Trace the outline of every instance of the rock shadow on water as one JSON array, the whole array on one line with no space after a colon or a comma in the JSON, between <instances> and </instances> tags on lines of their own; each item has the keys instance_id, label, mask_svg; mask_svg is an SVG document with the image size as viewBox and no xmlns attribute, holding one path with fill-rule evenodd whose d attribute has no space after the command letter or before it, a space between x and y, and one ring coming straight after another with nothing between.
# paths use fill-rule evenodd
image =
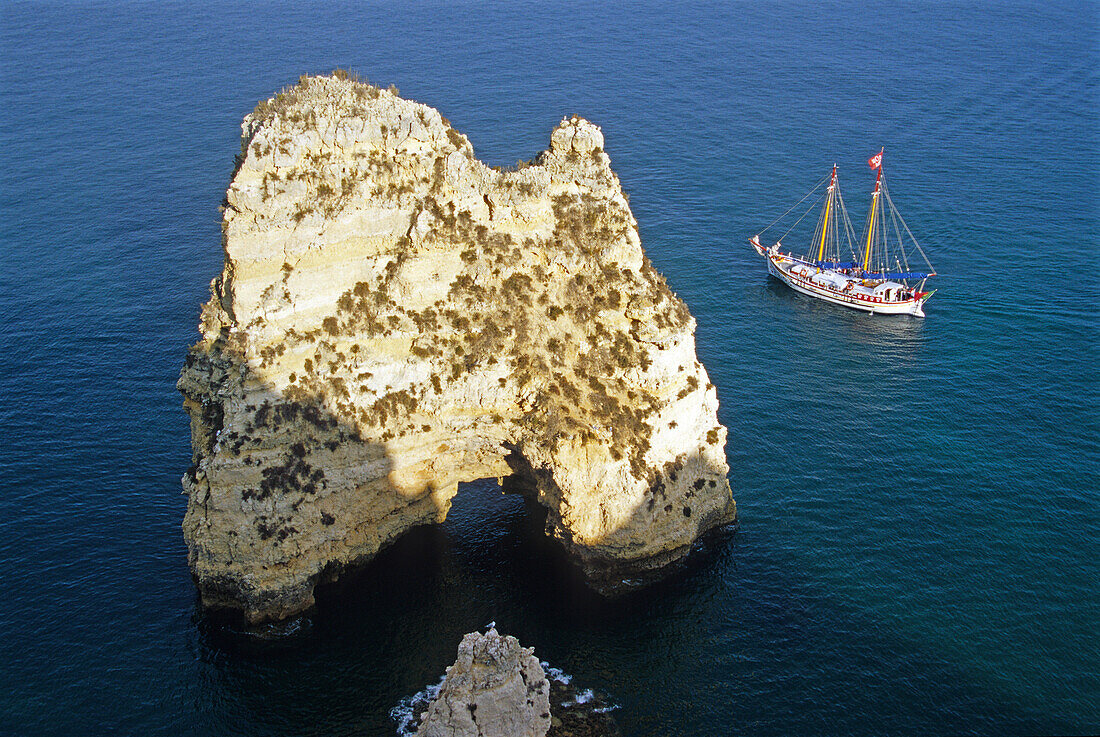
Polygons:
<instances>
[{"instance_id":1,"label":"rock shadow on water","mask_svg":"<svg viewBox=\"0 0 1100 737\"><path fill-rule=\"evenodd\" d=\"M622 574L638 576L636 571L620 572L619 586L601 591L592 587L589 573L557 539L546 533L548 511L522 491L516 492L523 494L525 514L512 516L508 521L509 531L508 564L517 590L530 599L531 607L547 616L586 625L598 621L609 622L622 621L647 610L653 602L681 596L698 577L714 574L716 565L741 526L738 521L715 527L700 536L692 545L688 554L639 579L623 578ZM523 480L517 480L518 488L523 489Z\"/></svg>"}]
</instances>

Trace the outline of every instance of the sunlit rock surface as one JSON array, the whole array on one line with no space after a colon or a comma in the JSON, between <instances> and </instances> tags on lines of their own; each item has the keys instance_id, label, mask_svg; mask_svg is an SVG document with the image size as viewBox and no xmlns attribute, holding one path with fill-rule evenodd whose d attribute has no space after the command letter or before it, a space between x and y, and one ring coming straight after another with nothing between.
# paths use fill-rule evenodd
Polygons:
<instances>
[{"instance_id":1,"label":"sunlit rock surface","mask_svg":"<svg viewBox=\"0 0 1100 737\"><path fill-rule=\"evenodd\" d=\"M735 519L724 451L726 431L716 420L717 395L695 353L693 317L643 255L635 221L594 124L568 117L551 133L550 146L528 165L504 172L482 165L468 142L436 110L340 75L305 78L244 118L241 158L226 197L223 223L225 264L201 313L201 340L191 348L178 385L192 421L193 466L182 480L190 502L183 526L192 570L206 605L239 610L251 621L285 618L312 606L314 585L362 562L411 526L443 521L459 482L510 475L548 510L547 531L563 543L596 588L607 592L647 580L647 574L683 557L700 533Z\"/></svg>"}]
</instances>

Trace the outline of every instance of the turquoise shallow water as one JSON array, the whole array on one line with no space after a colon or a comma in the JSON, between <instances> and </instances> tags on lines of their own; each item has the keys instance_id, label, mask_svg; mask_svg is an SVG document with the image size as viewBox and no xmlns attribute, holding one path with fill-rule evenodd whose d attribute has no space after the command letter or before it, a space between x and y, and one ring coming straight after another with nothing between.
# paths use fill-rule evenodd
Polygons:
<instances>
[{"instance_id":1,"label":"turquoise shallow water","mask_svg":"<svg viewBox=\"0 0 1100 737\"><path fill-rule=\"evenodd\" d=\"M0 724L13 734L393 734L389 708L441 675L463 633L493 620L584 684L610 694L626 734L1003 734L1100 732L1100 500L1097 257L1100 253L1100 24L1094 3L963 3L640 5L623 8L571 3L536 9L490 4L182 4L9 2L0 7L0 125L6 176L0 182L0 422L0 557L10 574L0 614ZM652 258L697 317L699 353L718 388L741 531L711 541L685 574L638 596L607 605L586 594L538 535L538 520L488 483L464 486L444 527L411 533L351 584L325 594L317 613L276 636L261 639L208 622L197 608L179 527L184 507L178 480L189 463L187 424L173 386L209 280L221 266L217 209L231 169L242 114L301 73L345 66L442 110L492 165L535 154L563 114L577 112L600 124ZM872 179L864 160L883 145L893 195L941 274L926 320L873 318L804 299L771 280L743 241L797 199L836 161L854 219L861 221Z\"/></svg>"}]
</instances>

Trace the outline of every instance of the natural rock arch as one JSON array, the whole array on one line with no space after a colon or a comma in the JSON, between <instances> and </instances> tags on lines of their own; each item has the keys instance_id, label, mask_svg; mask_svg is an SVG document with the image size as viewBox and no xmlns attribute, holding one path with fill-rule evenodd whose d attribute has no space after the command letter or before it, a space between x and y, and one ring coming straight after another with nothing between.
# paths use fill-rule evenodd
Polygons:
<instances>
[{"instance_id":1,"label":"natural rock arch","mask_svg":"<svg viewBox=\"0 0 1100 737\"><path fill-rule=\"evenodd\" d=\"M716 420L717 396L694 352L694 319L643 255L636 225L595 125L576 117L563 120L551 136L550 147L529 164L508 172L488 168L474 157L470 143L433 109L340 75L304 78L245 117L239 165L227 193L223 224L225 265L202 312L201 341L192 347L178 383L192 421L193 465L183 481L189 500L184 526L191 568L207 605L240 609L251 622L290 616L312 605L314 585L368 559L407 528L444 519L459 482L520 474L549 512L546 526L583 567L595 587L606 590L683 557L700 533L735 519L724 453L726 431Z\"/></svg>"}]
</instances>

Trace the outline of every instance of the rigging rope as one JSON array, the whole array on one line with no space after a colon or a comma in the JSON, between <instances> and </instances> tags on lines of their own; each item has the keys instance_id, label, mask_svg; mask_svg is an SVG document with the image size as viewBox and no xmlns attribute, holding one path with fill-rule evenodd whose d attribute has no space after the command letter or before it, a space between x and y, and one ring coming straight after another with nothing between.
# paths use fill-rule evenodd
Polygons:
<instances>
[{"instance_id":1,"label":"rigging rope","mask_svg":"<svg viewBox=\"0 0 1100 737\"><path fill-rule=\"evenodd\" d=\"M909 267L906 250L904 247L904 242L900 234L900 230L898 227L897 217L898 213L891 203L887 202L890 206L891 220L897 239L898 244L898 248L901 252L901 256L905 263L905 272L909 272ZM900 262L897 270L902 271ZM899 261L895 256L895 262Z\"/></svg>"},{"instance_id":2,"label":"rigging rope","mask_svg":"<svg viewBox=\"0 0 1100 737\"><path fill-rule=\"evenodd\" d=\"M768 230L785 217L799 205L808 198L812 195L828 180L832 173L824 177L818 182L810 192L781 215L770 223L770 224L758 233L757 235L761 235ZM784 236L787 234L785 232ZM790 231L786 231L789 233ZM820 196L819 199L820 202Z\"/></svg>"},{"instance_id":3,"label":"rigging rope","mask_svg":"<svg viewBox=\"0 0 1100 737\"><path fill-rule=\"evenodd\" d=\"M820 202L826 193L822 193L815 202L811 204L804 214L785 232L783 234L777 241L780 242L802 221Z\"/></svg>"},{"instance_id":4,"label":"rigging rope","mask_svg":"<svg viewBox=\"0 0 1100 737\"><path fill-rule=\"evenodd\" d=\"M840 203L845 225L845 234L848 241L849 249L852 261L856 262L856 257L853 245L854 233L838 184L837 191L838 199ZM838 257L839 255L839 245L838 247Z\"/></svg>"},{"instance_id":5,"label":"rigging rope","mask_svg":"<svg viewBox=\"0 0 1100 737\"><path fill-rule=\"evenodd\" d=\"M930 271L934 272L935 270L921 247L913 235L905 222L903 217L898 213L898 218L924 260ZM897 212L891 200L887 191L885 195L892 209Z\"/></svg>"},{"instance_id":6,"label":"rigging rope","mask_svg":"<svg viewBox=\"0 0 1100 737\"><path fill-rule=\"evenodd\" d=\"M825 217L825 210L824 207L821 214L819 217L811 238L810 245L810 253L805 254L807 257L811 257L815 243L813 242L816 237L818 231L822 229L822 225Z\"/></svg>"}]
</instances>

